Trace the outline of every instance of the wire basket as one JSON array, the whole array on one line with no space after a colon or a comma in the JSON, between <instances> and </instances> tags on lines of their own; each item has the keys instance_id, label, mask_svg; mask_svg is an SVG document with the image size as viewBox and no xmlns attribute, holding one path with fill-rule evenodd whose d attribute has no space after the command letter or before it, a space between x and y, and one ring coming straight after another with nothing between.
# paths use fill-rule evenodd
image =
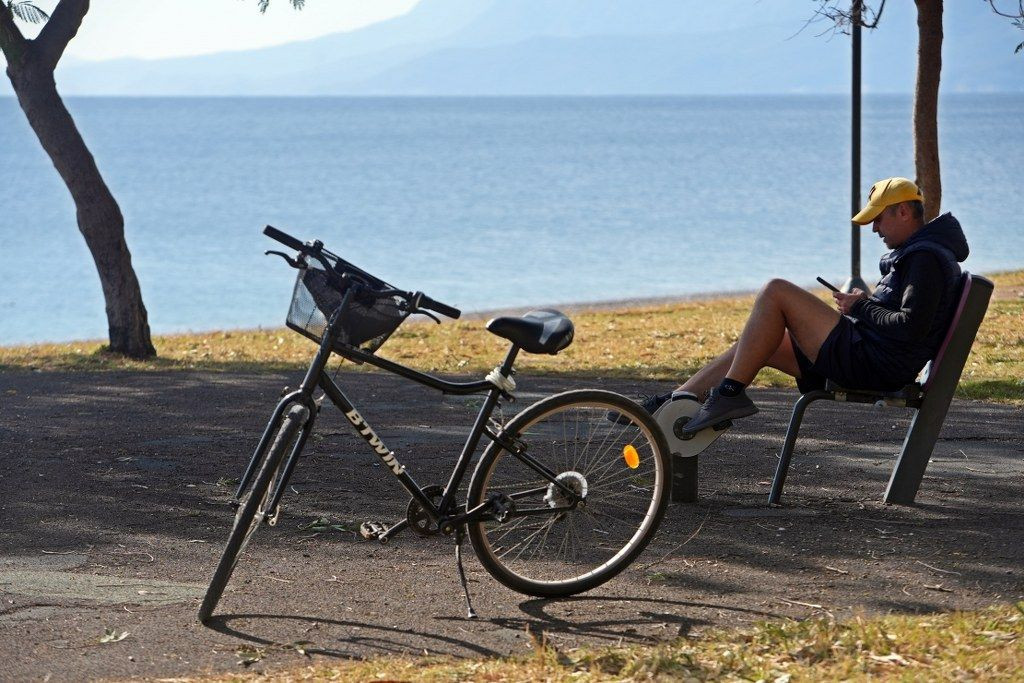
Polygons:
<instances>
[{"instance_id":1,"label":"wire basket","mask_svg":"<svg viewBox=\"0 0 1024 683\"><path fill-rule=\"evenodd\" d=\"M362 288L350 298L345 311L341 315L340 331L335 343L335 351L345 347L356 347L370 353L376 351L400 325L409 313L405 300L397 296L379 298ZM318 343L322 342L329 318L342 302L348 285L340 290L331 285L322 266L313 260L306 267L299 270L286 323L288 327ZM383 290L393 287L329 253L324 251L325 257L339 274L350 273L369 288Z\"/></svg>"}]
</instances>

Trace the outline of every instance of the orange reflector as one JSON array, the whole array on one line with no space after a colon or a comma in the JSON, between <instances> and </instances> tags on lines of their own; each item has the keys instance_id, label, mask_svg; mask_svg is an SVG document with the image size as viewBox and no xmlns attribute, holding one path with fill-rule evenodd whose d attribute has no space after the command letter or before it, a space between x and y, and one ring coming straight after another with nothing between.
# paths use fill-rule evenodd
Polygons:
<instances>
[{"instance_id":1,"label":"orange reflector","mask_svg":"<svg viewBox=\"0 0 1024 683\"><path fill-rule=\"evenodd\" d=\"M639 465L640 460L639 455L636 449L633 445L627 444L623 449L623 458L628 467L635 470Z\"/></svg>"}]
</instances>

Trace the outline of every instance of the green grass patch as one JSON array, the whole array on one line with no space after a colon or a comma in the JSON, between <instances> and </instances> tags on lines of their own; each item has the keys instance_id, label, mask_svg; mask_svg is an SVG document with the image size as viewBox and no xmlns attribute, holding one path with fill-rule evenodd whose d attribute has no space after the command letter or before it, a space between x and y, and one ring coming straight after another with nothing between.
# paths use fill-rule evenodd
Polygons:
<instances>
[{"instance_id":1,"label":"green grass patch","mask_svg":"<svg viewBox=\"0 0 1024 683\"><path fill-rule=\"evenodd\" d=\"M556 357L523 354L517 365L522 373L632 378L639 380L683 380L736 341L753 303L752 295L608 309L576 311L572 316L576 326L575 343ZM81 342L0 348L0 371L33 370L67 371L200 369L218 371L270 371L306 367L316 349L309 340L285 328L269 330L247 330L159 336L154 341L159 358L139 362L104 352L101 342ZM1024 271L991 275L998 288L964 371L959 393L962 397L1024 404ZM429 322L406 323L385 345L380 354L417 369L446 374L481 374L493 368L504 354L507 343L485 331L483 320L464 320L435 325ZM755 380L759 386L795 386L791 378L768 369Z\"/></svg>"},{"instance_id":2,"label":"green grass patch","mask_svg":"<svg viewBox=\"0 0 1024 683\"><path fill-rule=\"evenodd\" d=\"M859 617L840 623L824 618L795 621L763 622L747 630L723 629L655 646L626 646L558 651L541 636L533 636L534 655L519 658L471 659L393 657L305 667L276 673L252 673L189 679L209 681L267 680L272 681L547 681L555 683L603 681L760 681L794 683L801 681L1024 681L1024 603L976 611L907 616ZM297 649L293 644L240 651L238 659L273 666L276 651ZM304 652L316 652L316 643L302 643Z\"/></svg>"}]
</instances>

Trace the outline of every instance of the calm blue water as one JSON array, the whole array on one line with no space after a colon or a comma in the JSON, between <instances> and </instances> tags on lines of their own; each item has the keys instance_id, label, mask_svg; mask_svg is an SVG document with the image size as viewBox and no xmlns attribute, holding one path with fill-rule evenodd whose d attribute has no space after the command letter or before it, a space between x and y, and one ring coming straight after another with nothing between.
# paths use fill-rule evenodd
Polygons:
<instances>
[{"instance_id":1,"label":"calm blue water","mask_svg":"<svg viewBox=\"0 0 1024 683\"><path fill-rule=\"evenodd\" d=\"M275 244L259 232L267 222L305 239L319 238L339 254L403 288L417 289L468 310L750 289L777 275L808 285L820 274L840 284L849 273L849 119L847 98L820 96L759 97L424 99L70 99L68 104L126 216L126 231L154 332L281 325L288 305L293 271L261 253ZM105 337L106 325L98 278L75 223L73 204L13 99L0 100L0 344ZM945 207L962 219L973 249L967 267L977 272L1024 267L1024 205L1020 177L1024 155L1024 95L946 96L939 109ZM864 102L864 183L893 174L913 175L909 97L875 97ZM867 230L862 241L865 278L873 282L882 243Z\"/></svg>"}]
</instances>

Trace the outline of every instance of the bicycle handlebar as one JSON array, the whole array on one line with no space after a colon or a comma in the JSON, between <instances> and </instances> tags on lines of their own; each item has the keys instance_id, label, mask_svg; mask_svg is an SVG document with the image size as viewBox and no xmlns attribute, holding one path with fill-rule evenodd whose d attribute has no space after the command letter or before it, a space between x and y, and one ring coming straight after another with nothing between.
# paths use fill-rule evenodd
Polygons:
<instances>
[{"instance_id":1,"label":"bicycle handlebar","mask_svg":"<svg viewBox=\"0 0 1024 683\"><path fill-rule=\"evenodd\" d=\"M458 319L461 315L461 311L456 308L432 299L426 295L421 293L419 301L419 307L431 310L453 319Z\"/></svg>"},{"instance_id":2,"label":"bicycle handlebar","mask_svg":"<svg viewBox=\"0 0 1024 683\"><path fill-rule=\"evenodd\" d=\"M461 311L454 307L435 300L421 292L406 292L398 290L381 290L376 293L385 296L396 295L402 296L414 304L417 309L428 309L450 318L457 319L461 316ZM288 234L267 224L263 230L264 234L273 239L296 251L315 257L324 265L328 272L332 272L327 262L319 253L319 242L316 247L311 247Z\"/></svg>"},{"instance_id":3,"label":"bicycle handlebar","mask_svg":"<svg viewBox=\"0 0 1024 683\"><path fill-rule=\"evenodd\" d=\"M264 228L264 234L273 239L296 251L305 252L306 250L305 246L301 241L269 225Z\"/></svg>"}]
</instances>

